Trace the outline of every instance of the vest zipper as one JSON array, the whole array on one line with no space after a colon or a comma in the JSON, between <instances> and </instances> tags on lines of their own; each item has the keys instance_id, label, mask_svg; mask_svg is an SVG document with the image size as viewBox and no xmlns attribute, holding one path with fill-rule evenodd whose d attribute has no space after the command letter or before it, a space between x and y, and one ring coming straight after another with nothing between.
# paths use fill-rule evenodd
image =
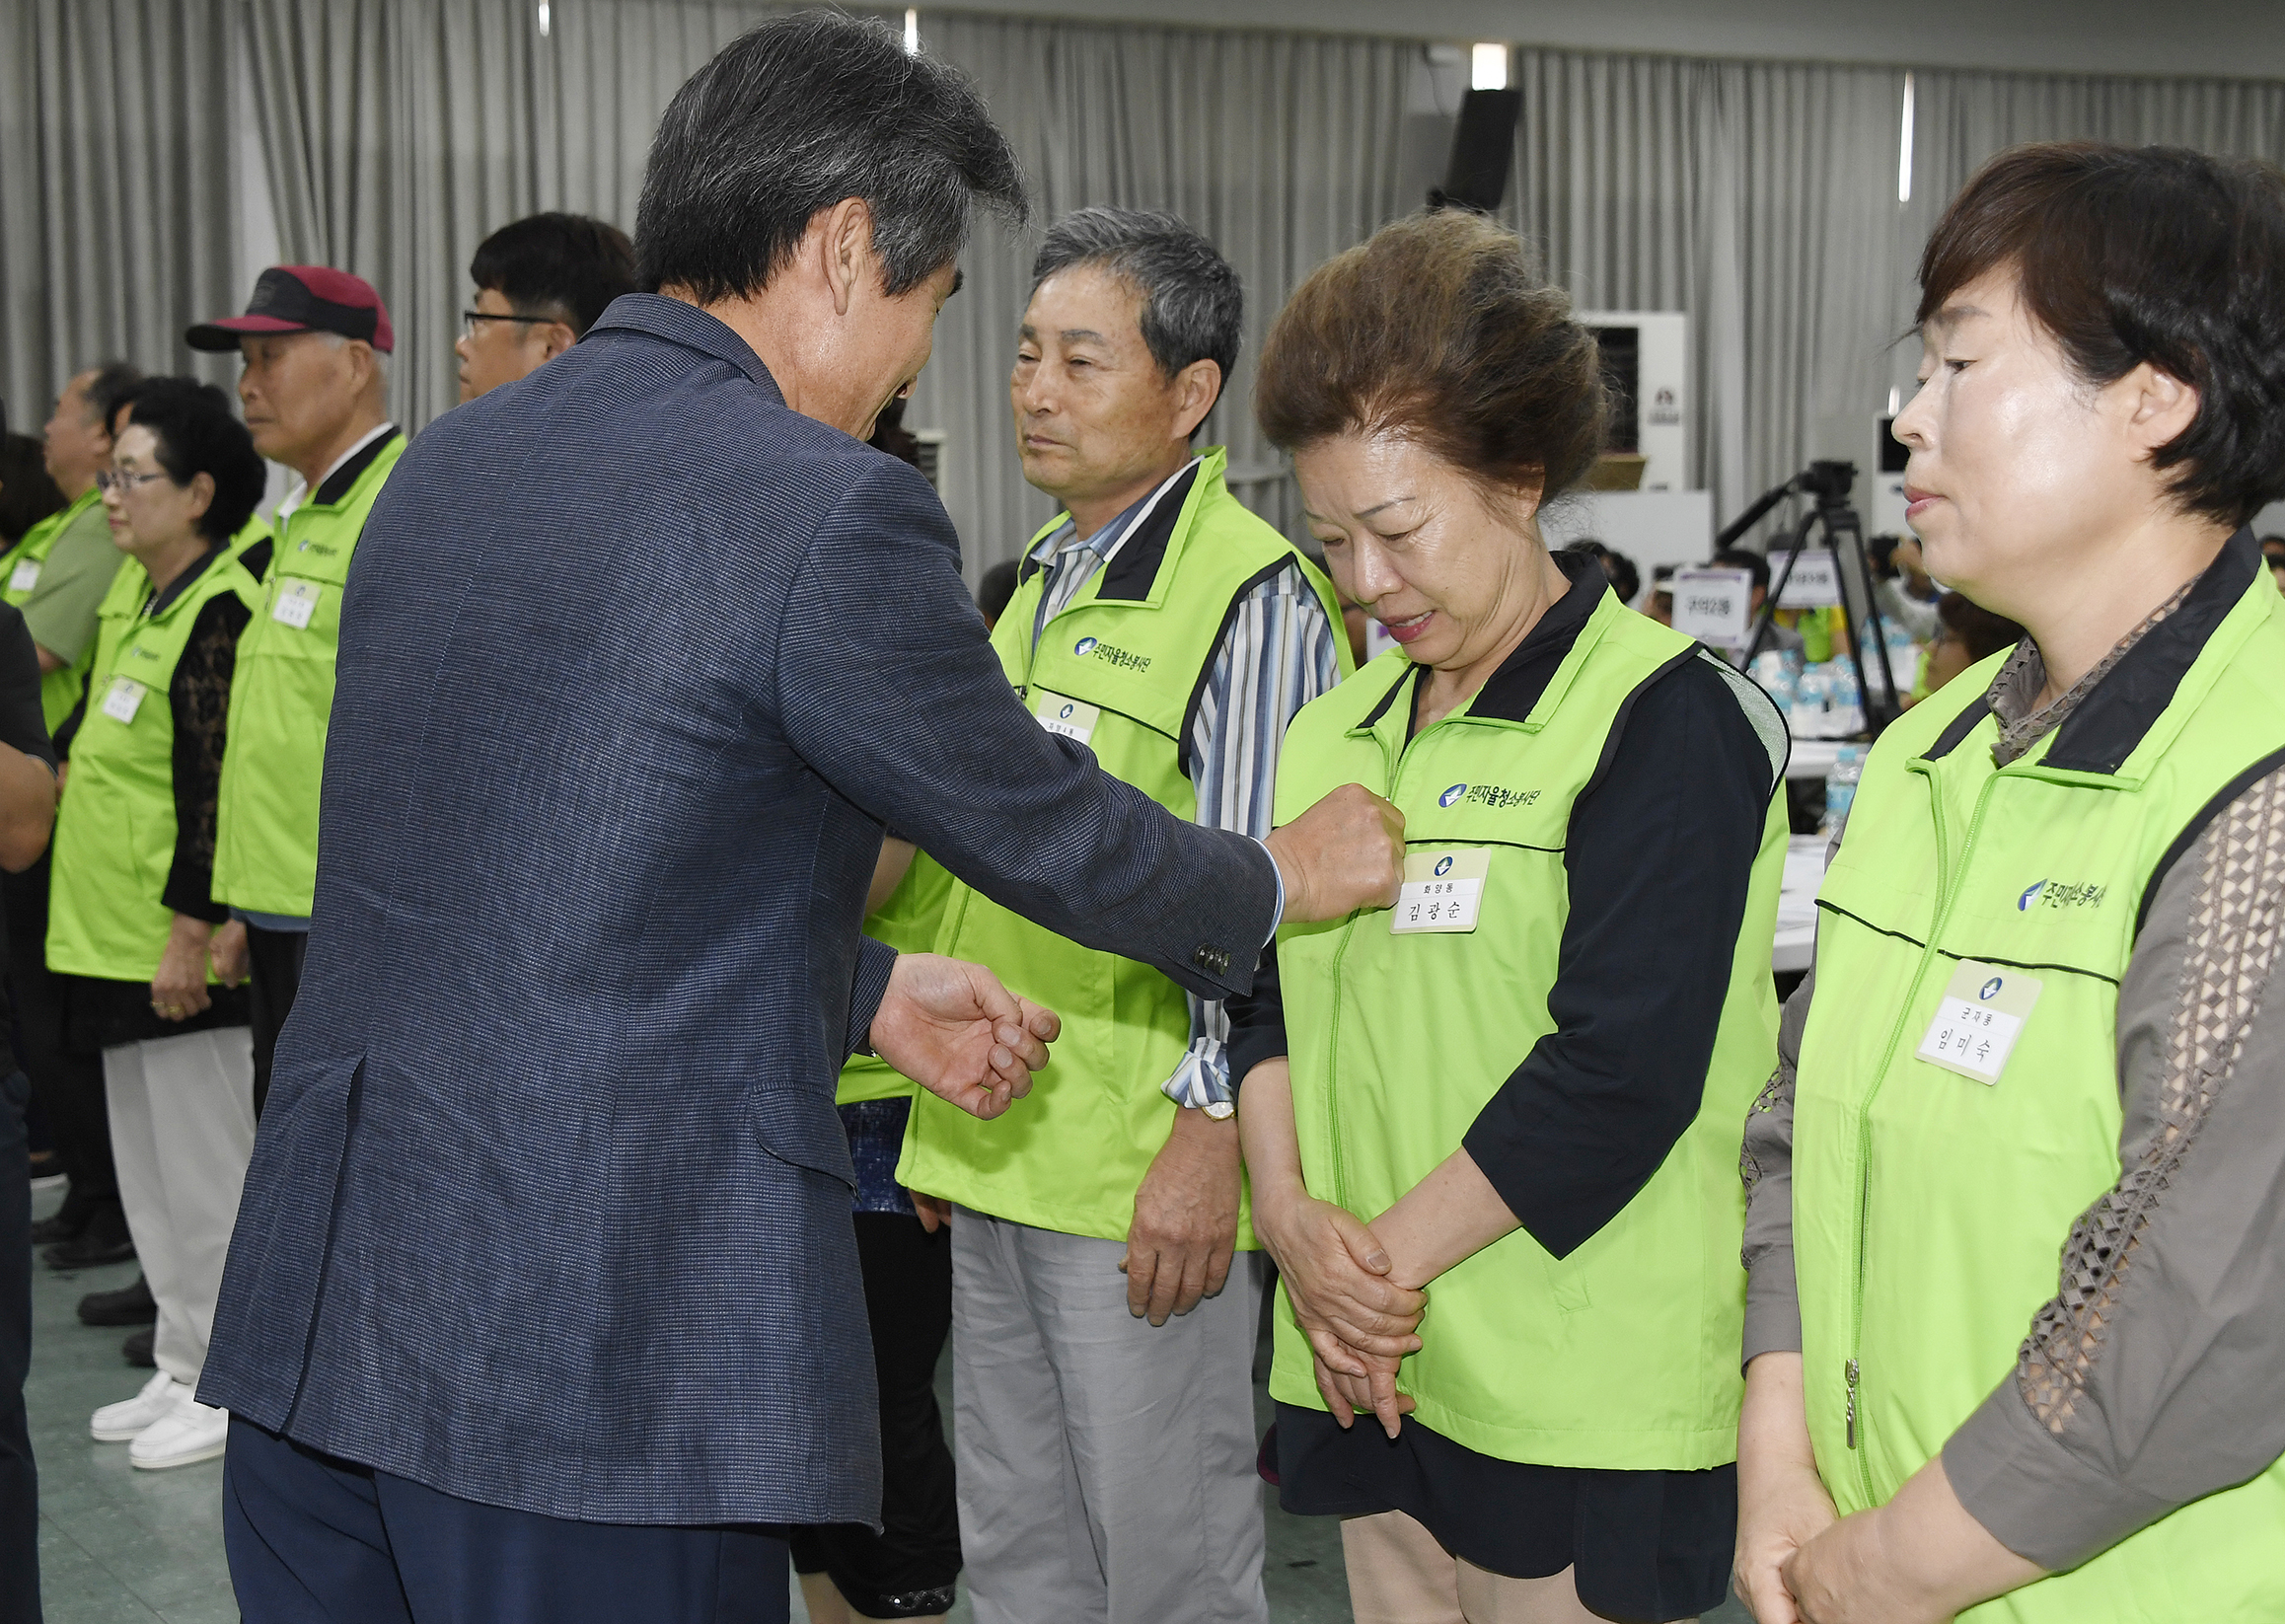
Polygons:
<instances>
[{"instance_id":1,"label":"vest zipper","mask_svg":"<svg viewBox=\"0 0 2285 1624\"><path fill-rule=\"evenodd\" d=\"M1866 1505L1876 1504L1867 1451L1859 1449L1861 1419L1859 1404L1869 1228L1872 1135L1870 1113L1894 1061L1912 1007L1908 999L1898 1012L1882 1054L1881 1064L1858 1108L1858 1220L1855 1264L1852 1275L1851 1331L1845 1369L1846 1390L1845 1431L1847 1448L1857 1452L1856 1472ZM1939 869L1937 907L1911 988L1916 992L1938 954L1937 945L1953 903L1953 885L1972 852L1996 775L1986 778L1979 792L1955 864L1948 855L1942 790L1933 773L1925 775L1929 789Z\"/></svg>"},{"instance_id":2,"label":"vest zipper","mask_svg":"<svg viewBox=\"0 0 2285 1624\"><path fill-rule=\"evenodd\" d=\"M1328 1143L1332 1157L1335 1189L1333 1197L1335 1204L1348 1208L1351 1183L1340 1127L1339 1056L1342 998L1342 969L1363 914L1353 916L1344 927L1329 970L1333 993L1327 1037L1328 1067L1325 1093ZM1411 741L1391 751L1385 739L1374 733L1374 739L1383 759L1385 799L1396 800L1402 761ZM1399 682L1416 680L1408 676Z\"/></svg>"}]
</instances>

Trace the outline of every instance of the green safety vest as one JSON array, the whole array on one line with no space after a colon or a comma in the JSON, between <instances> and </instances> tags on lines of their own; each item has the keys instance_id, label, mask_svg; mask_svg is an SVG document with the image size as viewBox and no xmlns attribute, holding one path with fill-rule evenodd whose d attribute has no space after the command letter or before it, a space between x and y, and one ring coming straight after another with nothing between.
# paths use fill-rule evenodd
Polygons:
<instances>
[{"instance_id":1,"label":"green safety vest","mask_svg":"<svg viewBox=\"0 0 2285 1624\"><path fill-rule=\"evenodd\" d=\"M313 912L322 769L334 687L342 588L366 517L407 442L395 431L338 502L306 502L279 522L271 562L252 624L241 638L218 805L214 887L217 900L242 910L303 919Z\"/></svg>"},{"instance_id":2,"label":"green safety vest","mask_svg":"<svg viewBox=\"0 0 2285 1624\"><path fill-rule=\"evenodd\" d=\"M944 908L953 883L950 873L920 851L889 898L864 921L862 933L903 953L931 951ZM852 1055L844 1066L837 1090L837 1105L912 1095L916 1085L874 1055Z\"/></svg>"},{"instance_id":3,"label":"green safety vest","mask_svg":"<svg viewBox=\"0 0 2285 1624\"><path fill-rule=\"evenodd\" d=\"M1341 784L1359 781L1405 813L1409 889L1485 860L1476 925L1467 932L1393 933L1394 920L1439 904L1425 892L1334 922L1282 926L1277 950L1299 1153L1308 1190L1371 1222L1458 1148L1477 1116L1544 1033L1569 906L1564 850L1573 814L1633 696L1685 660L1704 659L1726 677L1768 747L1771 797L1699 1112L1648 1184L1611 1222L1561 1260L1520 1228L1466 1259L1431 1284L1420 1352L1406 1359L1397 1377L1423 1424L1480 1453L1511 1461L1609 1470L1706 1469L1733 1461L1742 1385L1736 1362L1744 1302L1737 1125L1774 1067L1778 1014L1769 960L1788 835L1783 795L1784 722L1764 695L1681 635L1628 609L1606 591L1531 711L1522 721L1473 713L1473 699L1407 742L1414 667L1395 649L1300 712L1289 734L1279 775L1277 815L1283 822ZM1307 1347L1281 1286L1270 1392L1280 1401L1322 1410Z\"/></svg>"},{"instance_id":4,"label":"green safety vest","mask_svg":"<svg viewBox=\"0 0 2285 1624\"><path fill-rule=\"evenodd\" d=\"M1160 1091L1190 1047L1190 1017L1185 992L1153 967L1110 953L1084 950L955 880L945 907L937 951L991 967L1008 988L1058 1011L1063 1033L1027 1098L1002 1119L983 1124L925 1092L917 1097L898 1173L899 1183L1011 1220L1069 1234L1124 1240L1132 1223L1134 1196L1170 1130L1174 1104ZM1047 572L1033 569L999 619L993 638L1011 684L1043 725L1087 744L1104 771L1140 788L1186 822L1196 820L1197 805L1184 754L1199 696L1236 601L1270 573L1297 560L1336 629L1341 624L1338 602L1320 570L1227 492L1222 449L1212 448L1193 477L1169 490L1069 606L1032 638ZM1241 1215L1238 1245L1254 1246L1249 1220Z\"/></svg>"},{"instance_id":5,"label":"green safety vest","mask_svg":"<svg viewBox=\"0 0 2285 1624\"><path fill-rule=\"evenodd\" d=\"M2079 1217L2121 1177L2116 1005L2146 898L2181 835L2249 767L2285 747L2285 603L2256 557L2242 564L2253 576L2139 741L2116 763L2056 761L2071 722L2002 769L1990 754L1998 729L1982 699L2005 654L1987 660L1892 724L1869 755L1843 843L1818 895L1817 986L1800 1055L1794 1121L1793 1217L1809 1428L1820 1474L1843 1514L1885 1502L2015 1370L2032 1317L2058 1291L2058 1254ZM1960 1615L1979 1624L2189 1624L2285 1619L2285 1462L2245 1485L2201 1499L2085 1564ZM1984 1017L1940 1008L1956 981L1970 1008L2038 991L1995 1083L1918 1058L1924 1045L1974 1038Z\"/></svg>"},{"instance_id":6,"label":"green safety vest","mask_svg":"<svg viewBox=\"0 0 2285 1624\"><path fill-rule=\"evenodd\" d=\"M0 555L0 601L20 608L36 590L42 568L63 531L102 499L100 488L93 487L65 507L31 527L15 547ZM84 691L87 673L96 655L92 640L75 663L41 673L40 690L43 718L50 735L69 716Z\"/></svg>"},{"instance_id":7,"label":"green safety vest","mask_svg":"<svg viewBox=\"0 0 2285 1624\"><path fill-rule=\"evenodd\" d=\"M176 917L161 899L173 861L178 835L174 788L174 727L169 692L174 671L203 607L216 597L233 592L252 610L259 588L228 552L208 562L197 578L156 616L145 613L151 584L141 564L128 558L103 602L86 712L75 740L54 833L46 959L51 972L145 983L156 974Z\"/></svg>"}]
</instances>

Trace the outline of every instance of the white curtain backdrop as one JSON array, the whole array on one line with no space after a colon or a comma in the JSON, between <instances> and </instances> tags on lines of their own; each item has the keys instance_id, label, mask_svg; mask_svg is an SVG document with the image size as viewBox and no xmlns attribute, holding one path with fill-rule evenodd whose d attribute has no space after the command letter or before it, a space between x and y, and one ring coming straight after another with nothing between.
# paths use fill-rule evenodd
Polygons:
<instances>
[{"instance_id":1,"label":"white curtain backdrop","mask_svg":"<svg viewBox=\"0 0 2285 1624\"><path fill-rule=\"evenodd\" d=\"M470 256L490 229L541 207L591 212L629 228L652 128L676 87L724 43L781 7L698 0L553 0L545 36L533 0L21 0L0 15L0 375L19 422L30 420L71 369L114 352L152 369L183 370L182 327L244 302L232 99L250 96L282 258L341 264L379 286L399 329L395 409L413 428L455 403L453 343ZM2081 135L2285 159L2285 84L1917 71L1912 198L1896 198L1904 69L1519 49L1514 58L1523 105L1506 219L1542 248L1554 277L1594 308L1685 310L1693 317L1693 470L1725 517L1826 447L1829 420L1868 421L1912 375L1913 267L1935 214L1979 163L2013 142ZM1296 535L1290 483L1251 424L1251 363L1278 305L1309 268L1418 202L1400 190L1398 160L1417 40L1016 19L921 10L921 42L972 75L1028 166L1043 222L1085 202L1172 208L1216 240L1245 279L1245 353L1207 432L1228 442L1240 494ZM1050 506L1020 481L1003 384L1038 229L1017 238L986 224L964 258L968 285L947 309L910 421L948 434L942 481L973 571L1013 554Z\"/></svg>"},{"instance_id":2,"label":"white curtain backdrop","mask_svg":"<svg viewBox=\"0 0 2285 1624\"><path fill-rule=\"evenodd\" d=\"M243 306L232 263L237 205L228 94L232 71L231 7L153 0L17 0L0 13L0 381L12 431L38 433L52 397L76 371L108 358L124 358L150 371L191 371L194 358L181 338L190 322ZM219 381L234 370L211 361L195 369Z\"/></svg>"}]
</instances>

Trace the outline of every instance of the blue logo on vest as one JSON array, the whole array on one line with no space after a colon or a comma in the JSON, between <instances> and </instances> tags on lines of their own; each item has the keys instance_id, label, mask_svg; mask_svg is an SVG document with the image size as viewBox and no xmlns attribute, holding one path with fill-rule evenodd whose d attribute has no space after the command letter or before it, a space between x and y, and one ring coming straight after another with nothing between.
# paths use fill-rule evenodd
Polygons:
<instances>
[{"instance_id":1,"label":"blue logo on vest","mask_svg":"<svg viewBox=\"0 0 2285 1624\"><path fill-rule=\"evenodd\" d=\"M1059 715L1059 719L1069 719L1073 713L1074 707L1072 703L1068 702L1062 706Z\"/></svg>"},{"instance_id":2,"label":"blue logo on vest","mask_svg":"<svg viewBox=\"0 0 2285 1624\"><path fill-rule=\"evenodd\" d=\"M2030 903L2038 897L2048 883L2043 879L2029 887L2020 895L2018 906L2019 911L2027 911Z\"/></svg>"},{"instance_id":3,"label":"blue logo on vest","mask_svg":"<svg viewBox=\"0 0 2285 1624\"><path fill-rule=\"evenodd\" d=\"M1448 808L1457 802L1465 793L1468 787L1465 782L1459 782L1448 787L1439 797L1439 807Z\"/></svg>"},{"instance_id":4,"label":"blue logo on vest","mask_svg":"<svg viewBox=\"0 0 2285 1624\"><path fill-rule=\"evenodd\" d=\"M1074 647L1074 654L1082 657L1091 653L1097 645L1098 639L1092 636L1087 636L1078 640Z\"/></svg>"},{"instance_id":5,"label":"blue logo on vest","mask_svg":"<svg viewBox=\"0 0 2285 1624\"><path fill-rule=\"evenodd\" d=\"M2003 979L1996 976L1988 980L1979 990L1978 997L1980 1001L1989 1001L2003 986Z\"/></svg>"},{"instance_id":6,"label":"blue logo on vest","mask_svg":"<svg viewBox=\"0 0 2285 1624\"><path fill-rule=\"evenodd\" d=\"M1454 859L1447 854L1435 865L1434 874L1439 878L1450 870Z\"/></svg>"}]
</instances>

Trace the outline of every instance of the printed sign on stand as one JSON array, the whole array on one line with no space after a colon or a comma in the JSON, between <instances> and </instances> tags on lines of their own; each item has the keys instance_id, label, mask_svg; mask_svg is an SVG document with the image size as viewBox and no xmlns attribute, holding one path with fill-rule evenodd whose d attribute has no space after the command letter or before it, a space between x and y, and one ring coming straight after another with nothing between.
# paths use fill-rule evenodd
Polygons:
<instances>
[{"instance_id":1,"label":"printed sign on stand","mask_svg":"<svg viewBox=\"0 0 2285 1624\"><path fill-rule=\"evenodd\" d=\"M1779 598L1779 607L1785 609L1809 609L1836 606L1842 602L1839 569L1834 552L1824 549L1805 549L1799 554ZM1786 556L1781 551L1770 554L1769 562L1773 580L1784 568Z\"/></svg>"},{"instance_id":2,"label":"printed sign on stand","mask_svg":"<svg viewBox=\"0 0 2285 1624\"><path fill-rule=\"evenodd\" d=\"M1673 629L1714 647L1740 647L1747 641L1752 625L1751 575L1743 569L1695 568L1678 570L1671 579Z\"/></svg>"}]
</instances>

